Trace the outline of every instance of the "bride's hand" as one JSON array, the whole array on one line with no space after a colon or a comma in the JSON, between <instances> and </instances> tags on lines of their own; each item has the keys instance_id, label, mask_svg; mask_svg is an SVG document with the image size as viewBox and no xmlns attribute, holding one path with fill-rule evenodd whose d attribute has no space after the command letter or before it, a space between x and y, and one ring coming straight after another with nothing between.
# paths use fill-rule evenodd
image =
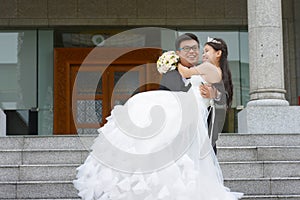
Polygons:
<instances>
[{"instance_id":1,"label":"bride's hand","mask_svg":"<svg viewBox=\"0 0 300 200\"><path fill-rule=\"evenodd\" d=\"M191 76L189 72L189 69L181 64L182 63L178 63L178 70L182 77L187 78L189 78Z\"/></svg>"}]
</instances>

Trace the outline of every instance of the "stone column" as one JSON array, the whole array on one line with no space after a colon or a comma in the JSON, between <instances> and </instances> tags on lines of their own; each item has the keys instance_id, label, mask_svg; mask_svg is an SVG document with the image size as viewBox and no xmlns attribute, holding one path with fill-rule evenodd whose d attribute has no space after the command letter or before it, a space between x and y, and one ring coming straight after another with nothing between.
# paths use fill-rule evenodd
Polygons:
<instances>
[{"instance_id":1,"label":"stone column","mask_svg":"<svg viewBox=\"0 0 300 200\"><path fill-rule=\"evenodd\" d=\"M248 0L248 19L249 41L249 53L250 75L250 101L247 106L251 106L252 104L259 105L277 105L284 106L289 104L285 99L284 81L283 56L282 25L281 4L281 0Z\"/></svg>"},{"instance_id":2,"label":"stone column","mask_svg":"<svg viewBox=\"0 0 300 200\"><path fill-rule=\"evenodd\" d=\"M289 103L285 99L284 79L283 50L283 40L281 2L281 0L248 0L248 20L249 42L249 58L250 80L250 100L247 105L247 107L238 114L238 132L251 133L283 133L300 132L300 108L289 106Z\"/></svg>"}]
</instances>

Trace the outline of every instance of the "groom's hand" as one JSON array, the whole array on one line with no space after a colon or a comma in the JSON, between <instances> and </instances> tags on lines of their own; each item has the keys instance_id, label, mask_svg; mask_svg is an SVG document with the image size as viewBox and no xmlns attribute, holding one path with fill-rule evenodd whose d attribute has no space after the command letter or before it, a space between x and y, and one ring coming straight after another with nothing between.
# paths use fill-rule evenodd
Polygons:
<instances>
[{"instance_id":1,"label":"groom's hand","mask_svg":"<svg viewBox=\"0 0 300 200\"><path fill-rule=\"evenodd\" d=\"M199 87L200 93L203 98L209 98L213 99L216 98L217 94L217 92L216 87L215 89L212 85L208 84L201 84Z\"/></svg>"}]
</instances>

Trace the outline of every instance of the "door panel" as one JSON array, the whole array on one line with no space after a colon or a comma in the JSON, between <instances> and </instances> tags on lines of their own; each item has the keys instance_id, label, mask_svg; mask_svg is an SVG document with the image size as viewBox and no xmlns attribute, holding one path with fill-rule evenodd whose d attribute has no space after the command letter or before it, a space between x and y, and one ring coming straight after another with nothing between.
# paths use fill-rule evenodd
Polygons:
<instances>
[{"instance_id":1,"label":"door panel","mask_svg":"<svg viewBox=\"0 0 300 200\"><path fill-rule=\"evenodd\" d=\"M56 48L54 52L54 125L53 130L54 134L77 134L77 128L82 131L89 130L95 131L106 122L105 119L110 113L113 106L117 104L123 104L137 90L141 91L157 89L160 78L160 76L156 69L156 61L161 54L161 49L151 48L136 49L134 48L98 48L94 49L86 48Z\"/></svg>"}]
</instances>

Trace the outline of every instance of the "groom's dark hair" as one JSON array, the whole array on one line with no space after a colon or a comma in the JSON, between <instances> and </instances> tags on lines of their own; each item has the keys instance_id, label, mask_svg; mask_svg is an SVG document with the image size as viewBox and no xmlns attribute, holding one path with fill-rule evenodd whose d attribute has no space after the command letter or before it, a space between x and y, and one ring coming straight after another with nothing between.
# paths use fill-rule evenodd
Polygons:
<instances>
[{"instance_id":1,"label":"groom's dark hair","mask_svg":"<svg viewBox=\"0 0 300 200\"><path fill-rule=\"evenodd\" d=\"M191 33L186 33L181 35L176 39L175 44L175 48L177 51L180 47L181 42L187 40L195 40L198 44L199 47L199 41L196 35L195 35Z\"/></svg>"}]
</instances>

